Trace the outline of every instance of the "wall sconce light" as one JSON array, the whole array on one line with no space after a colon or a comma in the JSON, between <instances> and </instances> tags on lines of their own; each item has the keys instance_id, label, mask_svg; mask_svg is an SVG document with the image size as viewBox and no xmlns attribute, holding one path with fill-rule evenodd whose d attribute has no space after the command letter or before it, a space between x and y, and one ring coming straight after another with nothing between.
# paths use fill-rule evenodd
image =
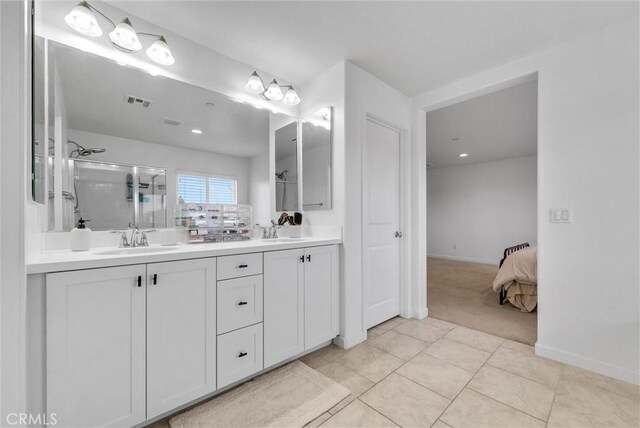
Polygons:
<instances>
[{"instance_id":1,"label":"wall sconce light","mask_svg":"<svg viewBox=\"0 0 640 428\"><path fill-rule=\"evenodd\" d=\"M255 70L251 75L245 87L249 91L259 94L262 99L269 101L277 101L282 100L283 104L288 105L296 105L300 103L300 98L292 85L280 86L276 79L273 79L266 88L262 79ZM282 88L286 89L286 93L283 93Z\"/></svg>"},{"instance_id":2,"label":"wall sconce light","mask_svg":"<svg viewBox=\"0 0 640 428\"><path fill-rule=\"evenodd\" d=\"M86 1L82 1L71 10L65 17L65 22L74 30L91 37L97 37L102 36L103 32L94 13L95 12L108 21L114 28L109 34L109 38L115 47L125 52L130 53L140 50L142 46L138 36L149 36L157 38L146 51L149 58L162 65L171 65L176 62L163 35L140 32L136 32L129 18L125 17L121 22L117 24L103 13L91 5Z\"/></svg>"}]
</instances>

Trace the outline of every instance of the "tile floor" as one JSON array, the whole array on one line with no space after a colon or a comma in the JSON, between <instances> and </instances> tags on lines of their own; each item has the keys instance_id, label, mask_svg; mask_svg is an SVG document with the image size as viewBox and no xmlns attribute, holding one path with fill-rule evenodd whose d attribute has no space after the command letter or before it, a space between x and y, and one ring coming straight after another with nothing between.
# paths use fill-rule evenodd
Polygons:
<instances>
[{"instance_id":1,"label":"tile floor","mask_svg":"<svg viewBox=\"0 0 640 428\"><path fill-rule=\"evenodd\" d=\"M349 350L328 346L302 358L303 362L345 386L353 393L307 426L314 427L483 427L638 427L640 423L640 390L636 386L536 356L532 347L436 319L412 320L395 318L369 330L369 340Z\"/></svg>"}]
</instances>

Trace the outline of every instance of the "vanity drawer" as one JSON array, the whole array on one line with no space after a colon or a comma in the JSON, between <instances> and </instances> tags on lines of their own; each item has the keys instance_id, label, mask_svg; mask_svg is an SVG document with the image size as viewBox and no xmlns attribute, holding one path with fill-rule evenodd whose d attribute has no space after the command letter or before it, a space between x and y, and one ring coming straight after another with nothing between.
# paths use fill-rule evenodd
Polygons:
<instances>
[{"instance_id":1,"label":"vanity drawer","mask_svg":"<svg viewBox=\"0 0 640 428\"><path fill-rule=\"evenodd\" d=\"M261 323L218 336L217 341L217 385L218 389L226 386L260 371L263 369L263 324Z\"/></svg>"},{"instance_id":2,"label":"vanity drawer","mask_svg":"<svg viewBox=\"0 0 640 428\"><path fill-rule=\"evenodd\" d=\"M217 286L217 333L221 334L244 327L264 321L263 320L263 275L252 276L232 279L223 281L218 281Z\"/></svg>"},{"instance_id":3,"label":"vanity drawer","mask_svg":"<svg viewBox=\"0 0 640 428\"><path fill-rule=\"evenodd\" d=\"M247 276L262 274L263 270L263 253L251 253L249 254L244 254L228 256L218 257L217 274L217 279L222 280Z\"/></svg>"}]
</instances>

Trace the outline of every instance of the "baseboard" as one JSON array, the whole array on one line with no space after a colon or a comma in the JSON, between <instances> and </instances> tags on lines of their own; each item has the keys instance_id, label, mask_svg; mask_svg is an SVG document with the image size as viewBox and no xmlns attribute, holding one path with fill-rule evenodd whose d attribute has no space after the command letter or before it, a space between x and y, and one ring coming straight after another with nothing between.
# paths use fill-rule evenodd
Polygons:
<instances>
[{"instance_id":1,"label":"baseboard","mask_svg":"<svg viewBox=\"0 0 640 428\"><path fill-rule=\"evenodd\" d=\"M454 256L447 255L431 254L427 254L427 258L432 258L449 260L466 262L470 262L484 264L497 265L500 260L491 260L483 259L469 258Z\"/></svg>"},{"instance_id":2,"label":"baseboard","mask_svg":"<svg viewBox=\"0 0 640 428\"><path fill-rule=\"evenodd\" d=\"M356 336L346 337L341 335L333 339L333 343L337 346L344 349L348 349L353 347L367 340L367 335L366 330L360 334Z\"/></svg>"},{"instance_id":3,"label":"baseboard","mask_svg":"<svg viewBox=\"0 0 640 428\"><path fill-rule=\"evenodd\" d=\"M637 385L640 385L640 374L608 363L580 356L536 343L535 347L535 351L538 355L588 370L607 376Z\"/></svg>"},{"instance_id":4,"label":"baseboard","mask_svg":"<svg viewBox=\"0 0 640 428\"><path fill-rule=\"evenodd\" d=\"M419 319L423 319L428 317L428 308L426 307L422 308L420 308L415 318Z\"/></svg>"}]
</instances>

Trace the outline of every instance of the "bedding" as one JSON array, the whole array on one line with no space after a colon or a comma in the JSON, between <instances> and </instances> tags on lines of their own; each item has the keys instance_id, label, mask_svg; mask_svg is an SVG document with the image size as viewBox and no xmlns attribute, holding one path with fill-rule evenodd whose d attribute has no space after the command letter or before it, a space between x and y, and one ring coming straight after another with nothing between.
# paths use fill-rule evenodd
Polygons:
<instances>
[{"instance_id":1,"label":"bedding","mask_svg":"<svg viewBox=\"0 0 640 428\"><path fill-rule=\"evenodd\" d=\"M500 292L503 288L506 292L506 298L511 304L525 312L530 312L534 310L537 304L537 251L536 247L527 247L514 252L507 256L499 270L497 275L493 283L493 291Z\"/></svg>"}]
</instances>

